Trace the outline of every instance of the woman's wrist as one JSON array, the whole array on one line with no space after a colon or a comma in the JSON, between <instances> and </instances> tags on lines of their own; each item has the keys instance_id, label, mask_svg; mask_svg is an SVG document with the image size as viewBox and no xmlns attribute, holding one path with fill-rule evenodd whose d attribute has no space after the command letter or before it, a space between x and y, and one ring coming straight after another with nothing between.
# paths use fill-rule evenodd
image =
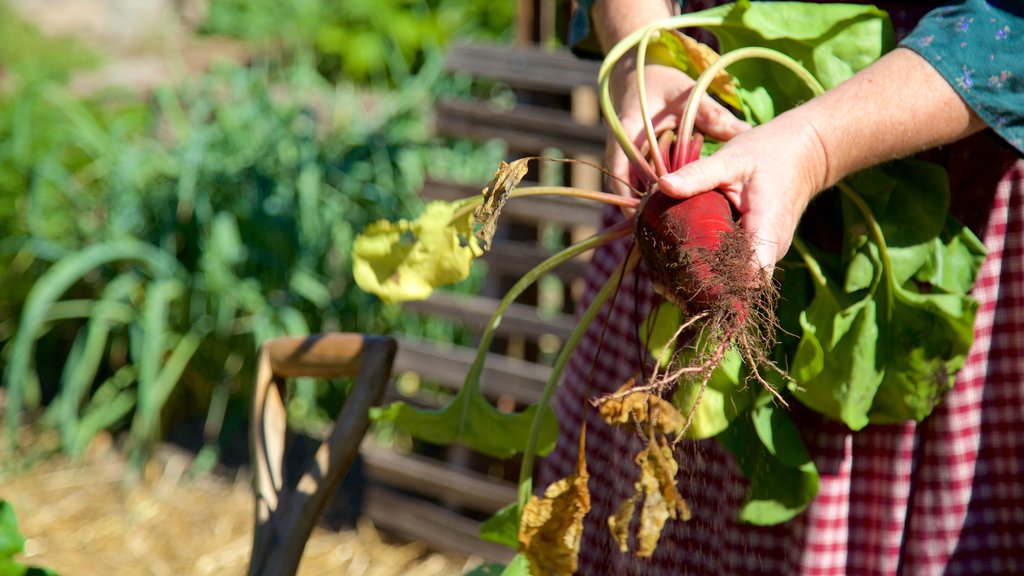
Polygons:
<instances>
[{"instance_id":1,"label":"woman's wrist","mask_svg":"<svg viewBox=\"0 0 1024 576\"><path fill-rule=\"evenodd\" d=\"M673 0L595 0L591 13L595 33L605 53L616 44L633 32L653 22L670 17L676 14L678 4Z\"/></svg>"}]
</instances>

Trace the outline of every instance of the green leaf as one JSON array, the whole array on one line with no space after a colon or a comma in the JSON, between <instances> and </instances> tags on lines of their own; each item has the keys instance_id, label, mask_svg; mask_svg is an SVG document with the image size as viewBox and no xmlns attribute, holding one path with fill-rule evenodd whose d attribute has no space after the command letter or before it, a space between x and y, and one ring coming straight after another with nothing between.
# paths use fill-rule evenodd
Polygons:
<instances>
[{"instance_id":1,"label":"green leaf","mask_svg":"<svg viewBox=\"0 0 1024 576\"><path fill-rule=\"evenodd\" d=\"M12 505L5 500L0 500L0 559L10 558L19 553L23 550L25 540L19 531L17 517Z\"/></svg>"},{"instance_id":2,"label":"green leaf","mask_svg":"<svg viewBox=\"0 0 1024 576\"><path fill-rule=\"evenodd\" d=\"M703 439L710 438L725 430L738 415L748 410L751 403L751 390L741 383L745 381L745 374L741 355L731 348L725 354L720 364L714 370L700 400L689 429L685 433L684 437L691 439ZM673 404L685 418L696 402L701 390L697 382L681 382L672 398Z\"/></svg>"},{"instance_id":3,"label":"green leaf","mask_svg":"<svg viewBox=\"0 0 1024 576\"><path fill-rule=\"evenodd\" d=\"M977 275L986 255L986 251L981 241L966 227L950 216L940 236L930 241L934 248L930 253L928 259L917 272L915 280L950 294L969 294L973 286Z\"/></svg>"},{"instance_id":4,"label":"green leaf","mask_svg":"<svg viewBox=\"0 0 1024 576\"><path fill-rule=\"evenodd\" d=\"M480 535L481 539L507 546L514 549L518 547L519 512L518 503L514 502L504 507L482 523L480 527Z\"/></svg>"},{"instance_id":5,"label":"green leaf","mask_svg":"<svg viewBox=\"0 0 1024 576\"><path fill-rule=\"evenodd\" d=\"M746 410L750 403L750 391L740 384L744 377L742 358L736 351L729 349L721 362L715 369L701 397L689 429L685 432L685 437L691 439L704 439L713 437L726 428L736 415ZM647 349L665 366L677 348L676 344L670 341L683 321L681 308L671 303L664 302L648 314L641 336ZM701 394L699 385L691 382L681 382L672 397L672 403L685 418ZM693 347L687 347L680 351L677 361L685 364L694 360ZM704 348L697 344L696 349Z\"/></svg>"},{"instance_id":6,"label":"green leaf","mask_svg":"<svg viewBox=\"0 0 1024 576\"><path fill-rule=\"evenodd\" d=\"M0 500L0 576L57 576L56 572L48 569L26 566L14 560L14 556L22 552L25 540L19 531L17 518L12 506L5 500Z\"/></svg>"},{"instance_id":7,"label":"green leaf","mask_svg":"<svg viewBox=\"0 0 1024 576\"><path fill-rule=\"evenodd\" d=\"M507 566L496 563L491 563L483 564L465 574L465 576L532 576L529 570L529 565L526 557L521 554L517 554Z\"/></svg>"},{"instance_id":8,"label":"green leaf","mask_svg":"<svg viewBox=\"0 0 1024 576\"><path fill-rule=\"evenodd\" d=\"M414 221L402 220L396 222L380 221L370 225L356 240L353 247L353 270L355 279L360 288L376 295L386 302L426 299L436 287L465 279L469 274L472 261L483 253L471 231L471 214L467 213L452 223L452 218L460 207L459 203L431 202L421 216Z\"/></svg>"},{"instance_id":9,"label":"green leaf","mask_svg":"<svg viewBox=\"0 0 1024 576\"><path fill-rule=\"evenodd\" d=\"M108 263L120 261L132 261L146 267L157 277L169 277L181 271L180 266L171 254L154 246L134 240L124 240L116 242L96 244L62 258L39 277L27 296L16 336L11 351L10 360L4 372L3 383L8 391L5 415L8 423L8 435L12 437L22 405L22 400L31 393L29 384L34 381L31 365L34 343L41 334L47 318L47 312L57 301L59 297L89 271Z\"/></svg>"},{"instance_id":10,"label":"green leaf","mask_svg":"<svg viewBox=\"0 0 1024 576\"><path fill-rule=\"evenodd\" d=\"M769 453L785 465L797 468L805 467L810 461L810 457L797 428L788 411L773 404L773 397L763 394L759 399L758 406L752 410L750 415L756 434Z\"/></svg>"},{"instance_id":11,"label":"green leaf","mask_svg":"<svg viewBox=\"0 0 1024 576\"><path fill-rule=\"evenodd\" d=\"M757 525L774 525L790 520L805 509L817 494L819 485L819 475L813 462L809 457L788 411L769 404L750 414L750 418L738 418L716 439L734 455L741 471L750 483L747 497L739 512L739 516L742 521Z\"/></svg>"},{"instance_id":12,"label":"green leaf","mask_svg":"<svg viewBox=\"0 0 1024 576\"><path fill-rule=\"evenodd\" d=\"M933 253L938 247L935 242L947 227L950 192L945 170L935 164L909 159L895 161L858 173L849 179L850 186L858 192L870 209L884 237L890 266L889 272L895 285L901 285L920 271L923 266L933 259ZM847 242L858 246L867 241L867 230L863 216L855 210L844 210ZM856 281L857 272L852 269L848 272L847 291L863 288L863 277ZM863 256L854 259L850 266L866 268Z\"/></svg>"},{"instance_id":13,"label":"green leaf","mask_svg":"<svg viewBox=\"0 0 1024 576\"><path fill-rule=\"evenodd\" d=\"M392 422L395 426L419 439L436 444L447 444L460 443L480 452L499 458L507 458L526 451L530 429L538 407L532 405L522 412L503 413L490 404L476 388L467 386L462 388L449 404L438 410L419 409L402 402L396 402L382 408L374 409L372 415L376 420ZM542 419L542 426L536 452L542 456L553 449L558 432L557 422L550 410L545 410Z\"/></svg>"},{"instance_id":14,"label":"green leaf","mask_svg":"<svg viewBox=\"0 0 1024 576\"><path fill-rule=\"evenodd\" d=\"M827 88L834 87L894 47L894 37L891 24L886 13L872 6L841 4L824 5L799 2L752 2L741 0L729 6L722 25L710 29L718 37L721 53L748 46L761 46L777 50L797 60ZM792 75L760 61L749 61L730 66L729 71L739 82L739 93L753 119L761 123L810 96L807 87ZM701 13L708 14L721 12L724 6Z\"/></svg>"},{"instance_id":15,"label":"green leaf","mask_svg":"<svg viewBox=\"0 0 1024 576\"><path fill-rule=\"evenodd\" d=\"M872 295L844 306L839 299L840 295L831 288L832 283L821 276L816 283L814 298L799 319L803 334L791 363L790 374L798 384L790 386L793 394L804 404L821 413L845 423L856 431L868 424L868 413L883 375L877 359L877 348L879 333L878 303Z\"/></svg>"},{"instance_id":16,"label":"green leaf","mask_svg":"<svg viewBox=\"0 0 1024 576\"><path fill-rule=\"evenodd\" d=\"M929 415L948 390L952 387L956 371L962 367L973 340L973 328L977 305L975 300L958 295L938 294L917 294L899 288L893 318L889 348L889 359L884 378L875 397L870 414L872 423L892 423L910 420L919 421Z\"/></svg>"}]
</instances>

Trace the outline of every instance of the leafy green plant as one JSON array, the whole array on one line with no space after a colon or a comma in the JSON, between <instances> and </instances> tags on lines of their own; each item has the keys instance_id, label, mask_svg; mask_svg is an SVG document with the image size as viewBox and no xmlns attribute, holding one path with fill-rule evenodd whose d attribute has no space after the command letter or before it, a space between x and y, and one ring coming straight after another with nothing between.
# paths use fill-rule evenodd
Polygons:
<instances>
[{"instance_id":1,"label":"leafy green plant","mask_svg":"<svg viewBox=\"0 0 1024 576\"><path fill-rule=\"evenodd\" d=\"M57 576L56 572L50 569L27 566L17 561L15 557L23 551L25 540L19 530L16 515L10 503L5 500L0 500L0 576Z\"/></svg>"},{"instance_id":2,"label":"leafy green plant","mask_svg":"<svg viewBox=\"0 0 1024 576\"><path fill-rule=\"evenodd\" d=\"M665 438L714 438L731 451L750 484L747 500L738 512L742 521L763 525L782 523L805 509L817 492L819 476L785 404L795 400L856 430L869 424L924 419L941 399L970 347L976 302L968 295L984 253L978 238L948 215L949 183L940 167L905 159L862 172L841 183L819 206L841 226L824 235L813 227L799 229L791 252L780 264L783 300L777 311L782 337L761 355L749 353L749 344L722 330L715 316L666 303L654 310L642 332L659 376L649 378L660 386L624 384L623 390L599 399L599 412L610 422L637 426L650 440L642 454L640 487L623 516L608 520L625 528L617 535L624 546L634 506L644 498L639 525L647 539L638 554L650 553L666 517L688 516L675 489L675 467L659 454L668 449ZM641 182L653 183L670 163L650 125L647 132L653 163L647 162L623 132L609 97L608 73L619 58L635 47L642 56L657 46L666 62L699 77L675 138L676 147L690 145L697 99L729 69L729 91L717 86L752 123L762 122L809 96L837 84L893 47L886 14L870 6L740 2L651 24L612 48L601 70L602 105L610 125L630 159ZM519 502L486 525L488 536L525 551L534 572L571 572L572 542L590 495L583 489L531 498L532 458L552 445L545 429L548 398L578 337L614 291L620 276L616 274L596 296L561 353L541 402L521 413L487 416L494 408L477 400L479 371L472 369L453 404L435 411L417 411L395 404L377 414L434 443L458 441L494 454L523 453ZM517 189L521 170L514 164L500 168L483 198L462 200L447 223L464 246L472 242L461 219L477 204L475 230L484 243L502 202L532 192L587 196L585 191L559 188ZM674 30L702 26L717 35L724 53L720 59L696 59L693 45ZM559 509L538 549L525 548L523 525L551 508ZM623 227L604 231L541 266L556 265L562 256L599 245L630 230L629 219ZM437 258L420 264L428 267L457 254L433 244ZM661 521L645 520L648 505L664 507ZM571 486L587 473L582 458L576 475L562 481ZM524 445L522 417L533 415ZM638 257L635 253L618 270L626 274ZM679 341L685 327L702 337ZM621 204L623 200L590 193L592 198ZM785 73L777 66L753 65L755 59L785 66ZM394 299L402 287L391 283L388 297ZM442 439L431 432L442 429L455 431ZM503 310L499 308L488 326L497 326ZM375 282L356 276L365 289ZM477 423L485 417L492 419L486 429ZM773 359L788 369L788 374L774 367ZM509 537L519 525L519 542ZM642 73L637 80L642 100Z\"/></svg>"},{"instance_id":3,"label":"leafy green plant","mask_svg":"<svg viewBox=\"0 0 1024 576\"><path fill-rule=\"evenodd\" d=\"M22 124L18 114L0 115L0 134L11 134L0 146L0 197L11 201L12 215L3 245L4 321L0 342L6 341L3 385L6 391L5 421L11 439L24 411L45 407L43 422L59 428L65 451L79 455L99 430L128 428L134 463L140 467L171 421L206 411L208 456L216 454L218 430L242 425L249 373L258 344L274 336L324 330L383 332L404 321L397 309L351 287L351 246L357 231L381 217L395 218L418 207L416 193L426 175L445 176L453 154L480 154L486 166L501 156L499 147L447 146L431 137L423 118L437 93L463 89L441 74L440 60L432 60L398 90L369 94L350 85L331 86L302 59L282 68L222 68L186 85L158 90L151 105L129 98L120 103L79 100L57 84L11 95L12 108L30 112L33 124ZM306 424L320 421L345 392L307 379L294 384L291 416Z\"/></svg>"},{"instance_id":4,"label":"leafy green plant","mask_svg":"<svg viewBox=\"0 0 1024 576\"><path fill-rule=\"evenodd\" d=\"M323 0L301 0L297 2L282 3L269 0L215 0L203 28L208 32L273 43L286 49L314 48L318 55L318 68L332 78L340 78L360 82L389 80L399 82L419 69L428 54L438 52L454 38L480 36L495 38L506 36L512 24L514 3L485 4L455 0L354 0L343 2L327 2Z\"/></svg>"}]
</instances>

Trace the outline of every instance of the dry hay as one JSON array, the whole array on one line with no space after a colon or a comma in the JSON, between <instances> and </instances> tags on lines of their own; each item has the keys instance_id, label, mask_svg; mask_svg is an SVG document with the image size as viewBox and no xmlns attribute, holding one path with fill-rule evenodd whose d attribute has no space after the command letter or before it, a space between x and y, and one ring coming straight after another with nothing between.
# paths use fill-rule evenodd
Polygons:
<instances>
[{"instance_id":1,"label":"dry hay","mask_svg":"<svg viewBox=\"0 0 1024 576\"><path fill-rule=\"evenodd\" d=\"M125 460L107 439L94 445L83 462L73 463L59 457L45 458L19 471L0 473L0 496L13 504L26 539L25 552L18 558L25 563L53 568L63 575L226 575L245 574L251 545L253 499L246 477L232 482L212 475L189 478L187 458L181 454L165 454L151 466L143 479L132 483ZM459 575L481 562L476 558L432 552L420 543L403 542L378 532L366 519L353 530L334 532L317 528L307 544L299 574L309 576L322 574L381 576L415 574L426 576ZM0 462L13 463L0 448Z\"/></svg>"}]
</instances>

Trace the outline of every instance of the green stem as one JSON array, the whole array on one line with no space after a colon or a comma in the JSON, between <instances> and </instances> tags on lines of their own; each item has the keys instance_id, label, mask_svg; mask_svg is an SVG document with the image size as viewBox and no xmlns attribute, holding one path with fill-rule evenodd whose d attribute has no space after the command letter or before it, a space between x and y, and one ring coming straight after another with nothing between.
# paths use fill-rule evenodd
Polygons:
<instances>
[{"instance_id":1,"label":"green stem","mask_svg":"<svg viewBox=\"0 0 1024 576\"><path fill-rule=\"evenodd\" d=\"M857 191L844 181L840 181L837 186L854 204L864 217L869 231L879 249L879 257L882 268L880 275L884 280L887 291L886 300L887 306L886 310L887 320L891 320L891 315L893 307L893 301L896 291L895 280L892 273L893 268L888 252L884 235L870 208Z\"/></svg>"},{"instance_id":2,"label":"green stem","mask_svg":"<svg viewBox=\"0 0 1024 576\"><path fill-rule=\"evenodd\" d=\"M634 49L651 30L657 31L688 27L713 27L722 25L724 20L721 16L711 17L694 14L687 14L658 21L635 31L611 48L603 60L598 76L600 104L609 129L615 137L632 164L637 169L640 176L648 180L648 185L656 181L657 176L648 163L643 159L633 143L625 133L611 98L610 91L610 77L612 69L628 52Z\"/></svg>"},{"instance_id":3,"label":"green stem","mask_svg":"<svg viewBox=\"0 0 1024 576\"><path fill-rule=\"evenodd\" d=\"M553 196L565 196L597 201L623 208L634 209L638 207L640 200L636 198L627 197L609 193L579 188L558 186L531 186L514 189L509 195L509 199L513 198L548 195ZM462 204L454 213L448 224L452 224L472 211L484 201L484 195L480 195L460 200Z\"/></svg>"},{"instance_id":4,"label":"green stem","mask_svg":"<svg viewBox=\"0 0 1024 576\"><path fill-rule=\"evenodd\" d=\"M640 109L650 150L650 155L654 162L658 176L663 176L667 174L668 170L658 142L658 138L648 109L647 102L645 76L642 72L645 68L646 53L650 39L656 34L660 34L660 30L650 29L642 37L637 51L636 62L637 73L636 78Z\"/></svg>"},{"instance_id":5,"label":"green stem","mask_svg":"<svg viewBox=\"0 0 1024 576\"><path fill-rule=\"evenodd\" d=\"M489 348L504 313L518 296L542 276L558 266L587 251L602 246L627 235L632 232L632 220L628 219L604 231L567 248L545 260L528 272L511 287L499 304L482 333L475 358L466 375L465 386L471 389L479 390L479 382Z\"/></svg>"},{"instance_id":6,"label":"green stem","mask_svg":"<svg viewBox=\"0 0 1024 576\"><path fill-rule=\"evenodd\" d=\"M549 401L573 352L587 330L607 301L618 288L623 277L634 269L639 261L639 253L634 247L624 263L599 291L583 314L556 360L547 384L537 405L538 409L535 414L521 465L518 493L518 516L520 517L532 491L532 479L534 455L545 410L549 409Z\"/></svg>"},{"instance_id":7,"label":"green stem","mask_svg":"<svg viewBox=\"0 0 1024 576\"><path fill-rule=\"evenodd\" d=\"M700 74L688 98L680 124L681 128L679 136L682 145L688 147L690 143L701 98L705 95L714 79L728 66L742 60L751 59L763 59L780 64L796 74L811 90L816 96L825 92L824 88L814 76L794 59L776 50L762 47L746 47L734 50L723 55ZM683 157L687 157L688 153L684 148Z\"/></svg>"},{"instance_id":8,"label":"green stem","mask_svg":"<svg viewBox=\"0 0 1024 576\"><path fill-rule=\"evenodd\" d=\"M467 372L463 388L467 395L482 395L479 384L486 360L487 354L503 315L515 299L542 276L558 266L587 251L602 246L627 235L633 231L633 219L627 219L608 229L561 251L542 262L528 272L510 288L499 304L481 335L474 360ZM466 401L462 416L464 422L467 418L470 403ZM530 451L536 450L536 438L529 446ZM548 401L542 398L539 413L543 412L543 405ZM534 419L533 426L539 426L538 421ZM537 432L531 428L531 438Z\"/></svg>"}]
</instances>

